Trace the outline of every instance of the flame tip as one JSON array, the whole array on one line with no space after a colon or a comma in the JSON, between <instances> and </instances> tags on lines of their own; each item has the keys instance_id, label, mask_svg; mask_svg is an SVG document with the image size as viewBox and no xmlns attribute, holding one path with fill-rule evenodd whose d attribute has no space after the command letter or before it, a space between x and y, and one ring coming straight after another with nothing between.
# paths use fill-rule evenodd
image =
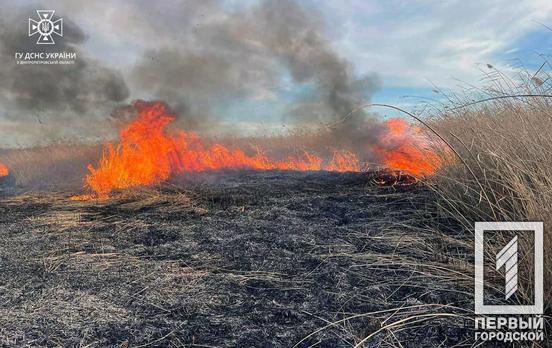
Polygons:
<instances>
[{"instance_id":1,"label":"flame tip","mask_svg":"<svg viewBox=\"0 0 552 348\"><path fill-rule=\"evenodd\" d=\"M249 155L239 147L229 147L218 143L207 146L196 133L180 130L169 133L166 127L177 118L170 110L167 104L161 101L135 100L132 105L138 113L137 118L121 130L119 144L107 143L97 166L88 165L89 173L85 179L85 185L95 193L97 197L108 197L113 190L124 189L141 185L152 185L166 180L175 173L195 172L224 169L291 170L323 170L343 172L361 171L362 166L357 154L349 150L333 150L330 161L325 161L315 153L303 150L301 155L289 155L285 160L275 160L266 155L263 149L258 147L253 155ZM418 130L402 118L394 118L384 121L388 131L379 139L379 143L369 146L371 151L380 156L389 170L399 170L415 176L432 175L440 164L438 155L426 150L427 140L421 137Z\"/></svg>"}]
</instances>

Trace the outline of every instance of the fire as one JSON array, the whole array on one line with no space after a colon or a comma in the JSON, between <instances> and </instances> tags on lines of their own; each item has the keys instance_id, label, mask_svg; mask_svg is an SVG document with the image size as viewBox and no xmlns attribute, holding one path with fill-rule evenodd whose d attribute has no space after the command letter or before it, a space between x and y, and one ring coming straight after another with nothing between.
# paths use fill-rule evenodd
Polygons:
<instances>
[{"instance_id":1,"label":"fire","mask_svg":"<svg viewBox=\"0 0 552 348\"><path fill-rule=\"evenodd\" d=\"M0 177L4 177L9 175L9 170L7 166L1 162L0 163Z\"/></svg>"},{"instance_id":2,"label":"fire","mask_svg":"<svg viewBox=\"0 0 552 348\"><path fill-rule=\"evenodd\" d=\"M254 154L248 154L239 147L229 147L222 144L206 144L196 133L179 130L170 132L166 127L176 119L163 102L155 102L135 101L134 106L138 113L138 117L121 131L119 144L109 143L105 145L101 159L96 167L88 165L89 173L85 179L86 186L92 190L98 199L105 199L114 190L159 183L166 180L175 173L186 173L226 169L287 170L322 170L342 172L363 170L361 163L356 153L345 150L335 150L331 159L326 161L314 153L306 151L300 154L277 160L269 157L261 149L257 149ZM420 177L433 174L441 163L439 158L429 147L430 143L417 128L411 127L406 121L397 118L386 121L387 130L377 145L373 145L370 149L381 157L387 168ZM90 199L89 194L73 198L77 200Z\"/></svg>"},{"instance_id":3,"label":"fire","mask_svg":"<svg viewBox=\"0 0 552 348\"><path fill-rule=\"evenodd\" d=\"M326 163L317 155L306 151L299 155L289 156L283 160L275 160L270 158L259 148L254 155L247 155L242 149L229 147L221 144L206 145L197 134L180 130L170 134L165 128L176 119L162 102L153 102L135 101L134 106L138 112L138 118L120 132L120 143L117 145L108 143L97 166L88 165L90 173L85 179L86 185L95 192L100 199L106 198L112 190L123 189L143 185L152 185L166 180L174 173L196 172L225 169L250 169L267 170L271 169L290 170L302 170L359 171L361 166L357 156L347 151L335 151L332 160Z\"/></svg>"},{"instance_id":4,"label":"fire","mask_svg":"<svg viewBox=\"0 0 552 348\"><path fill-rule=\"evenodd\" d=\"M357 172L361 171L361 164L359 160L355 154L349 151L334 151L333 157L331 161L324 169L330 171L344 172L347 171L353 172Z\"/></svg>"},{"instance_id":5,"label":"fire","mask_svg":"<svg viewBox=\"0 0 552 348\"><path fill-rule=\"evenodd\" d=\"M435 145L420 128L412 126L402 118L393 118L386 121L385 124L388 130L380 139L379 143L373 150L381 156L385 166L389 169L399 171L419 177L429 176L434 174L442 165L442 158L433 150Z\"/></svg>"}]
</instances>

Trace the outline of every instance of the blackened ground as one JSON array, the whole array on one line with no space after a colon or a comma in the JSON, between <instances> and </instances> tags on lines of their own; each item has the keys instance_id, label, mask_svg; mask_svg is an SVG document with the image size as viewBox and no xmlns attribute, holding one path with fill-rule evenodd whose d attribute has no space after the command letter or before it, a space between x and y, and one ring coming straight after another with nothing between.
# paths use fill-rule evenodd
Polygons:
<instances>
[{"instance_id":1,"label":"blackened ground","mask_svg":"<svg viewBox=\"0 0 552 348\"><path fill-rule=\"evenodd\" d=\"M471 343L471 322L464 320L473 306L472 290L471 237L458 234L460 229L440 219L432 192L419 184L406 187L381 187L374 182L374 173L356 174L242 171L198 175L154 189L121 193L106 201L74 202L64 193L4 195L0 200L0 341L7 346L193 346L284 347L317 345L321 347L382 346L428 347Z\"/></svg>"}]
</instances>

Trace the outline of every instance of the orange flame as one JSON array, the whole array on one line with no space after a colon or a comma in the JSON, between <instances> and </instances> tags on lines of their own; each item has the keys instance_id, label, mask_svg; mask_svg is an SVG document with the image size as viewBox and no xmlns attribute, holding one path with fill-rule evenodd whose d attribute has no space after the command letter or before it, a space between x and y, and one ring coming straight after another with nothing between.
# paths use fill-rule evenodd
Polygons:
<instances>
[{"instance_id":1,"label":"orange flame","mask_svg":"<svg viewBox=\"0 0 552 348\"><path fill-rule=\"evenodd\" d=\"M105 199L114 190L159 183L166 180L174 173L196 172L225 169L290 170L324 170L341 172L350 171L361 171L362 165L356 154L349 151L335 151L331 160L325 161L315 154L306 151L299 155L289 156L283 160L275 160L270 158L259 148L254 155L249 155L238 147L230 147L220 144L206 145L197 134L180 130L170 133L165 128L176 119L167 109L166 105L160 102L135 101L134 106L138 113L138 117L120 132L120 143L116 145L111 143L107 143L97 167L87 166L90 172L85 179L86 186L94 192L99 199ZM382 158L383 162L389 169L401 171L419 177L433 174L441 164L439 156L430 149L431 142L423 134L419 128L412 127L404 120L396 118L385 122L387 130L376 145L369 146L371 150ZM77 200L88 200L91 195L84 195L73 198Z\"/></svg>"},{"instance_id":2,"label":"orange flame","mask_svg":"<svg viewBox=\"0 0 552 348\"><path fill-rule=\"evenodd\" d=\"M381 156L386 167L392 170L398 170L418 177L422 177L432 175L442 166L442 158L431 148L435 145L420 128L412 126L402 118L393 118L384 122L388 130L381 138L378 145L374 147L374 151Z\"/></svg>"},{"instance_id":3,"label":"orange flame","mask_svg":"<svg viewBox=\"0 0 552 348\"><path fill-rule=\"evenodd\" d=\"M361 166L355 154L347 151L335 151L333 159L326 164L321 158L314 154L306 151L301 155L287 157L285 160L272 160L259 149L254 155L248 155L242 149L227 147L221 144L206 146L198 135L180 130L173 134L167 133L166 128L175 118L162 102L150 102L138 101L133 104L138 112L138 118L121 131L119 145L107 144L97 167L88 166L90 173L85 179L86 185L94 191L100 199L107 198L112 190L159 183L169 178L172 173L193 172L226 169L240 169L244 168L266 170L270 169L291 170L302 170L359 171Z\"/></svg>"},{"instance_id":4,"label":"orange flame","mask_svg":"<svg viewBox=\"0 0 552 348\"><path fill-rule=\"evenodd\" d=\"M7 166L1 162L0 163L0 177L4 177L9 175L9 170Z\"/></svg>"}]
</instances>

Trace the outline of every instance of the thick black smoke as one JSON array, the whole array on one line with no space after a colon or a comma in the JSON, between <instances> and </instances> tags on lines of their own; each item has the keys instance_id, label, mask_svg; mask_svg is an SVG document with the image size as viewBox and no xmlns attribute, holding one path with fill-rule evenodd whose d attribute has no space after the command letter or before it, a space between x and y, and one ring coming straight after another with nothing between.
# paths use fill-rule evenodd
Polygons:
<instances>
[{"instance_id":1,"label":"thick black smoke","mask_svg":"<svg viewBox=\"0 0 552 348\"><path fill-rule=\"evenodd\" d=\"M66 14L61 14L64 22L64 36L61 38L54 35L55 45L36 45L37 37L28 37L27 18L33 18L37 16L35 9L43 8L39 6L34 8L4 11L0 17L0 95L3 118L20 121L22 126L36 118L38 122L47 122L55 124L55 128L61 129L79 123L79 118L101 117L103 113L128 97L129 91L121 74L88 57L81 51L80 46L86 38L85 34ZM64 52L77 54L74 64L22 65L16 64L15 53L39 53ZM88 124L94 123L87 119ZM41 134L48 136L53 134Z\"/></svg>"},{"instance_id":2,"label":"thick black smoke","mask_svg":"<svg viewBox=\"0 0 552 348\"><path fill-rule=\"evenodd\" d=\"M217 126L221 114L220 105L227 101L276 98L287 83L303 86L306 91L287 112L284 121L291 124L314 126L332 125L334 140L342 145L367 144L381 127L361 110L343 119L351 110L368 101L378 84L376 76L357 76L351 64L337 52L330 39L331 29L326 26L320 13L295 0L262 0L254 6L228 6L225 1L168 0L161 2L138 0L131 2L115 2L98 6L88 2L53 0L51 7L61 10L57 14L64 17L65 35L51 48L57 51L77 52L79 56L75 64L67 66L15 66L13 52L37 51L36 38L27 38L25 18L35 16L34 8L15 14L3 14L0 18L0 95L4 108L8 108L7 117L18 118L29 112L67 115L62 117L105 116L129 96L127 82L133 98L159 99L166 101L179 117L180 126L195 129L210 129ZM67 15L77 11L88 14L78 19L96 18L98 23L108 22L111 26L108 34L124 38L119 42L130 47L142 47L139 58L126 69L125 79L117 72L84 56L79 48L87 36L98 33L84 33ZM263 115L245 115L261 121ZM111 8L108 12L101 10L105 6ZM120 112L111 115L117 118Z\"/></svg>"},{"instance_id":3,"label":"thick black smoke","mask_svg":"<svg viewBox=\"0 0 552 348\"><path fill-rule=\"evenodd\" d=\"M365 137L376 126L367 120L367 115L360 110L344 120L343 116L367 100L378 86L378 79L373 76L357 78L350 63L339 55L326 36L327 30L319 14L308 10L292 0L267 0L247 10L231 14L218 3L189 1L178 2L181 6L175 6L174 23L166 17L160 27L174 35L174 45L148 51L144 57L133 70L131 76L135 85L176 107L177 112L187 127L212 125L211 105L227 97L256 97L278 86L282 75L289 74L296 84L313 84L315 91L297 103L289 112L291 122L327 124L337 125L335 135L343 141L356 142L349 138L356 133Z\"/></svg>"},{"instance_id":4,"label":"thick black smoke","mask_svg":"<svg viewBox=\"0 0 552 348\"><path fill-rule=\"evenodd\" d=\"M357 78L350 63L338 54L325 35L327 29L316 12L308 12L292 0L266 1L254 14L259 31L270 53L274 52L289 70L296 82L314 82L317 87L317 92L307 104L299 103L291 115L308 122L319 121L334 127L334 141L352 147L357 147L373 141L378 134L381 127L362 110L350 113L366 102L379 87L379 81L375 75Z\"/></svg>"},{"instance_id":5,"label":"thick black smoke","mask_svg":"<svg viewBox=\"0 0 552 348\"><path fill-rule=\"evenodd\" d=\"M341 117L348 113L364 99L366 95L371 95L377 86L377 80L374 76L360 78L356 78L350 64L344 58L340 57L324 35L326 30L320 22L316 13L309 13L292 0L266 1L253 13L254 25L261 41L265 44L267 53L275 55L288 69L296 82L308 82L312 81L316 83L321 101L336 118Z\"/></svg>"}]
</instances>

